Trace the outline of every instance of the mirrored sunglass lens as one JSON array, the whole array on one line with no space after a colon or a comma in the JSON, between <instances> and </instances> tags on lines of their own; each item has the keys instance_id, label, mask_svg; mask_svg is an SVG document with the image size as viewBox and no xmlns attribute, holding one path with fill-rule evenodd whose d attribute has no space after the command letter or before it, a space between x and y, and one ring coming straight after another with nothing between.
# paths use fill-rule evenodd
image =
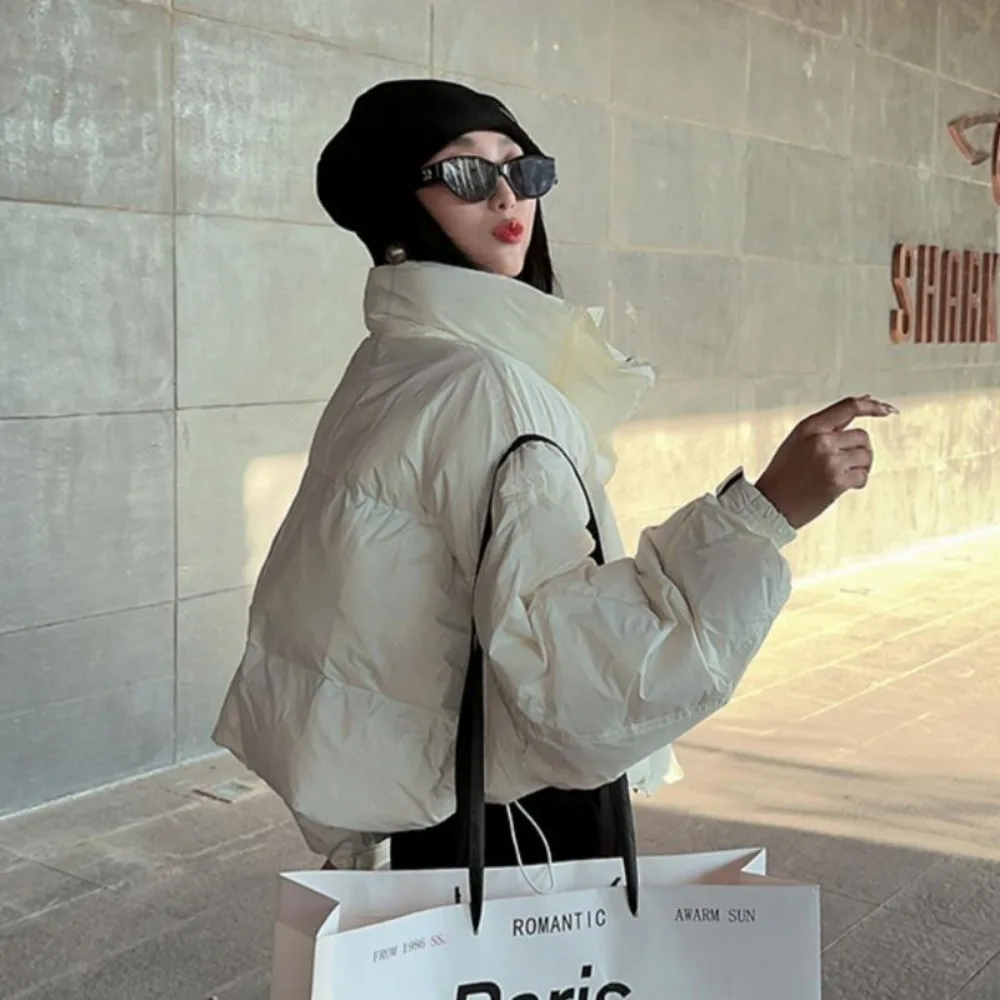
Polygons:
<instances>
[{"instance_id":1,"label":"mirrored sunglass lens","mask_svg":"<svg viewBox=\"0 0 1000 1000\"><path fill-rule=\"evenodd\" d=\"M472 157L463 157L445 161L443 179L451 191L463 199L475 201L487 199L492 195L496 188L498 180L498 173L495 165L486 160Z\"/></svg>"},{"instance_id":2,"label":"mirrored sunglass lens","mask_svg":"<svg viewBox=\"0 0 1000 1000\"><path fill-rule=\"evenodd\" d=\"M525 156L513 161L509 165L509 173L511 184L517 196L527 198L538 198L549 192L555 183L555 165L552 159L539 156Z\"/></svg>"}]
</instances>

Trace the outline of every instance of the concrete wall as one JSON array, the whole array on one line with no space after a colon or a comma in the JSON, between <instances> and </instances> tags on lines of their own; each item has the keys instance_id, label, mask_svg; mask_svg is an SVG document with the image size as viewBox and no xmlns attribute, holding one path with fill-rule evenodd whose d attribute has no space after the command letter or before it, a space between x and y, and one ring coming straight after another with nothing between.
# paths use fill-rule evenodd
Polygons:
<instances>
[{"instance_id":1,"label":"concrete wall","mask_svg":"<svg viewBox=\"0 0 1000 1000\"><path fill-rule=\"evenodd\" d=\"M998 222L983 169L968 169L944 134L952 113L1000 108L999 0L489 0L185 0L172 3L106 0L30 0L5 6L0 44L0 469L0 813L209 751L208 730L241 648L248 588L294 487L317 412L362 333L359 297L367 261L360 247L325 223L311 188L313 161L358 92L380 78L436 72L499 92L562 162L563 182L548 206L566 293L587 305L606 305L612 340L658 364L662 381L640 415L620 436L622 466L614 491L627 535L716 482L739 461L755 474L787 428L806 411L848 391L873 391L898 402L906 416L876 433L880 471L867 495L851 497L804 535L791 554L799 572L819 570L1000 519L1000 357L996 345L889 346L889 249L897 238L995 250Z\"/></svg>"}]
</instances>

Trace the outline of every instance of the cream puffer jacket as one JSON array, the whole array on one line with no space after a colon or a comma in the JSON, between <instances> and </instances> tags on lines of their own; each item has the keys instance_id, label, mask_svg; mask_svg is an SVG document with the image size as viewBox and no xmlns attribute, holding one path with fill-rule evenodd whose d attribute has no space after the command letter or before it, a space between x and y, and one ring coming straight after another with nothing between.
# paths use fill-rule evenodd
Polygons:
<instances>
[{"instance_id":1,"label":"cream puffer jacket","mask_svg":"<svg viewBox=\"0 0 1000 1000\"><path fill-rule=\"evenodd\" d=\"M454 813L453 758L458 709L474 617L487 659L488 798L504 804L546 786L592 788L629 771L634 786L652 792L673 764L670 743L727 703L790 593L790 573L779 550L795 533L755 488L737 474L721 495L706 494L643 534L636 557L627 559L603 488L614 467L609 436L632 412L653 376L603 343L590 312L504 277L441 265L406 263L372 270L364 297L368 336L351 361L318 426L301 486L268 555L253 596L245 654L226 698L213 738L267 782L288 804L311 848L344 866L369 867L389 833L435 824ZM609 564L594 565L585 499L566 458L547 444L528 444L503 466L494 506L495 533L476 585L475 570L491 480L498 460L515 439L530 432L559 442L585 478L596 509Z\"/></svg>"}]
</instances>

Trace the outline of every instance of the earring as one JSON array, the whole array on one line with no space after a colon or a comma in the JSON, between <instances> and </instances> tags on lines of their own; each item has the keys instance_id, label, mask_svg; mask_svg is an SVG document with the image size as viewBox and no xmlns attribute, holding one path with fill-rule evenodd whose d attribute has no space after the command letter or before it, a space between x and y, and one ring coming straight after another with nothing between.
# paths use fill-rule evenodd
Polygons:
<instances>
[{"instance_id":1,"label":"earring","mask_svg":"<svg viewBox=\"0 0 1000 1000\"><path fill-rule=\"evenodd\" d=\"M407 257L405 249L401 246L397 244L391 244L386 248L385 255L386 264L394 265L398 265L406 261Z\"/></svg>"}]
</instances>

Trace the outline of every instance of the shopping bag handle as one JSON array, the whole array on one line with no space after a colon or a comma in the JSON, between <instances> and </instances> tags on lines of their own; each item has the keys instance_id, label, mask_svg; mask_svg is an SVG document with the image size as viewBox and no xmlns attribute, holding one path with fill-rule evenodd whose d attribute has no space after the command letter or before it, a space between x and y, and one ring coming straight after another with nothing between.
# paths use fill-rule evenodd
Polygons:
<instances>
[{"instance_id":1,"label":"shopping bag handle","mask_svg":"<svg viewBox=\"0 0 1000 1000\"><path fill-rule=\"evenodd\" d=\"M483 911L485 855L485 657L473 620L471 646L458 723L455 764L456 810L459 822L461 860L468 869L473 930L478 933ZM624 866L628 905L634 916L638 911L638 877L634 822L627 773L601 790L611 813L616 841ZM477 581L493 531L493 504L500 473L507 460L527 443L542 443L557 449L570 465L585 497L589 516L587 530L594 542L592 557L599 566L605 564L605 555L595 511L584 480L566 451L552 439L536 434L526 434L517 438L500 459L495 470L488 500L483 534L476 569Z\"/></svg>"}]
</instances>

